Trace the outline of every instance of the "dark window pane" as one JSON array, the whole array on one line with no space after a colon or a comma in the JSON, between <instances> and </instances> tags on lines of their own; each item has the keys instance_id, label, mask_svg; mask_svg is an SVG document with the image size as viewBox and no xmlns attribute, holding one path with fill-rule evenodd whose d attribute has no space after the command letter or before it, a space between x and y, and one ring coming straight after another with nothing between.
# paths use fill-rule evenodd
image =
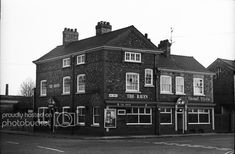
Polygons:
<instances>
[{"instance_id":1,"label":"dark window pane","mask_svg":"<svg viewBox=\"0 0 235 154\"><path fill-rule=\"evenodd\" d=\"M128 115L127 118L127 123L138 123L138 115Z\"/></svg>"},{"instance_id":2,"label":"dark window pane","mask_svg":"<svg viewBox=\"0 0 235 154\"><path fill-rule=\"evenodd\" d=\"M198 114L189 114L188 117L189 123L198 123Z\"/></svg>"},{"instance_id":3,"label":"dark window pane","mask_svg":"<svg viewBox=\"0 0 235 154\"><path fill-rule=\"evenodd\" d=\"M160 114L160 123L171 123L171 114Z\"/></svg>"},{"instance_id":4,"label":"dark window pane","mask_svg":"<svg viewBox=\"0 0 235 154\"><path fill-rule=\"evenodd\" d=\"M209 118L208 114L201 114L200 113L199 118L200 123L208 123L209 122Z\"/></svg>"},{"instance_id":5,"label":"dark window pane","mask_svg":"<svg viewBox=\"0 0 235 154\"><path fill-rule=\"evenodd\" d=\"M149 115L140 115L140 123L151 123L151 116Z\"/></svg>"}]
</instances>

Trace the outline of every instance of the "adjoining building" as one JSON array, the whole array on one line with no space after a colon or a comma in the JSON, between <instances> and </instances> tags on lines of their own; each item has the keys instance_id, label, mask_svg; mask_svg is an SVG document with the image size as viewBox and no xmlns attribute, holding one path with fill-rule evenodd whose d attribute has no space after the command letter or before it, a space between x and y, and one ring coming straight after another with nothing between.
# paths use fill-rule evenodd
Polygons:
<instances>
[{"instance_id":1,"label":"adjoining building","mask_svg":"<svg viewBox=\"0 0 235 154\"><path fill-rule=\"evenodd\" d=\"M81 40L78 40L78 33L76 29L71 29L65 28L63 32L63 45L57 47L34 62L36 65L36 86L35 111L43 115L46 113L55 113L53 118L40 117L38 121L42 123L54 123L52 130L56 132L69 132L81 134L110 135L151 134L187 133L202 132L212 132L214 128L213 78L213 74L207 70L197 61L192 57L173 55L170 52L171 43L167 40L161 41L158 46L154 45L147 36L147 34L144 35L133 26L128 27L113 31L109 22L98 22L96 29L96 36ZM63 126L67 121L69 125Z\"/></svg>"},{"instance_id":2,"label":"adjoining building","mask_svg":"<svg viewBox=\"0 0 235 154\"><path fill-rule=\"evenodd\" d=\"M216 105L215 108L215 112L217 115L216 126L216 131L221 132L234 132L235 130L235 78L235 62L234 60L230 60L218 58L212 64L208 66L208 70L215 73L214 80L214 101Z\"/></svg>"}]
</instances>

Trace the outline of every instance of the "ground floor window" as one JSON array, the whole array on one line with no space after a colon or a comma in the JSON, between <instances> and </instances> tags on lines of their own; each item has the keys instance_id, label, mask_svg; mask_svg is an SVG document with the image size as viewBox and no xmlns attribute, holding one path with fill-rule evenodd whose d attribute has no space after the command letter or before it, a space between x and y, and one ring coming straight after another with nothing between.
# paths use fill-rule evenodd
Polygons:
<instances>
[{"instance_id":1,"label":"ground floor window","mask_svg":"<svg viewBox=\"0 0 235 154\"><path fill-rule=\"evenodd\" d=\"M127 121L127 125L151 125L152 123L152 110L153 109L149 108L134 107L130 108L127 108L126 111Z\"/></svg>"},{"instance_id":2,"label":"ground floor window","mask_svg":"<svg viewBox=\"0 0 235 154\"><path fill-rule=\"evenodd\" d=\"M100 120L100 108L98 107L93 107L93 125L95 126L99 126Z\"/></svg>"},{"instance_id":3,"label":"ground floor window","mask_svg":"<svg viewBox=\"0 0 235 154\"><path fill-rule=\"evenodd\" d=\"M168 125L172 124L172 109L170 108L160 108L160 124L163 125Z\"/></svg>"},{"instance_id":4,"label":"ground floor window","mask_svg":"<svg viewBox=\"0 0 235 154\"><path fill-rule=\"evenodd\" d=\"M84 126L85 124L85 106L78 106L76 111L77 115L77 124L80 125Z\"/></svg>"},{"instance_id":5,"label":"ground floor window","mask_svg":"<svg viewBox=\"0 0 235 154\"><path fill-rule=\"evenodd\" d=\"M210 110L208 109L189 109L188 114L189 125L190 124L210 124Z\"/></svg>"},{"instance_id":6,"label":"ground floor window","mask_svg":"<svg viewBox=\"0 0 235 154\"><path fill-rule=\"evenodd\" d=\"M38 107L38 122L41 123L48 123L49 119L49 113L48 115L49 110L48 112L48 107Z\"/></svg>"}]
</instances>

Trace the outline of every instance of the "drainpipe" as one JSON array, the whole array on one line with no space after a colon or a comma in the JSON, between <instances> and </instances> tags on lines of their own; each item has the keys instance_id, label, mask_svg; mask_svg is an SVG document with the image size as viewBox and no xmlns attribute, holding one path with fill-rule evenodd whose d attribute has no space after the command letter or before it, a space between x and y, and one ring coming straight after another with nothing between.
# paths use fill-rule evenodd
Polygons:
<instances>
[{"instance_id":1,"label":"drainpipe","mask_svg":"<svg viewBox=\"0 0 235 154\"><path fill-rule=\"evenodd\" d=\"M154 54L154 70L155 82L155 86L154 84L155 88L155 102L158 102L159 101L158 96L158 91L157 87L158 89L157 82L157 77L158 79L157 72L157 54ZM156 106L155 112L156 110L155 121L155 131L157 135L160 135L160 116L158 106L158 104L156 104L155 108Z\"/></svg>"},{"instance_id":2,"label":"drainpipe","mask_svg":"<svg viewBox=\"0 0 235 154\"><path fill-rule=\"evenodd\" d=\"M71 65L72 73L71 77L72 81L71 79L72 82L71 93L72 109L72 113L75 113L76 110L75 109L74 94L75 96L75 79L76 81L75 72L75 59L77 59L73 57L77 57L73 55L71 57ZM72 128L72 134L74 134L74 125Z\"/></svg>"}]
</instances>

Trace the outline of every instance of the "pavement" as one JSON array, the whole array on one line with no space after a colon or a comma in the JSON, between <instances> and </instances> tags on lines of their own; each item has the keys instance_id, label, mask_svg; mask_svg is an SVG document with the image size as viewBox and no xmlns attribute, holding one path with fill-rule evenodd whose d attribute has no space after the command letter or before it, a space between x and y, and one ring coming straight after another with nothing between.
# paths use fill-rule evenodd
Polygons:
<instances>
[{"instance_id":1,"label":"pavement","mask_svg":"<svg viewBox=\"0 0 235 154\"><path fill-rule=\"evenodd\" d=\"M73 139L92 140L103 140L122 139L139 139L158 138L163 138L178 137L182 137L199 136L206 136L217 135L217 133L203 133L185 134L178 134L160 135L135 135L117 136L94 136L76 135L65 134L51 133L35 132L23 131L5 130L0 130L0 133L11 134L20 135L33 136L37 136L51 138L64 138ZM233 136L235 136L234 132L230 134ZM227 133L218 133L221 134L229 134Z\"/></svg>"}]
</instances>

